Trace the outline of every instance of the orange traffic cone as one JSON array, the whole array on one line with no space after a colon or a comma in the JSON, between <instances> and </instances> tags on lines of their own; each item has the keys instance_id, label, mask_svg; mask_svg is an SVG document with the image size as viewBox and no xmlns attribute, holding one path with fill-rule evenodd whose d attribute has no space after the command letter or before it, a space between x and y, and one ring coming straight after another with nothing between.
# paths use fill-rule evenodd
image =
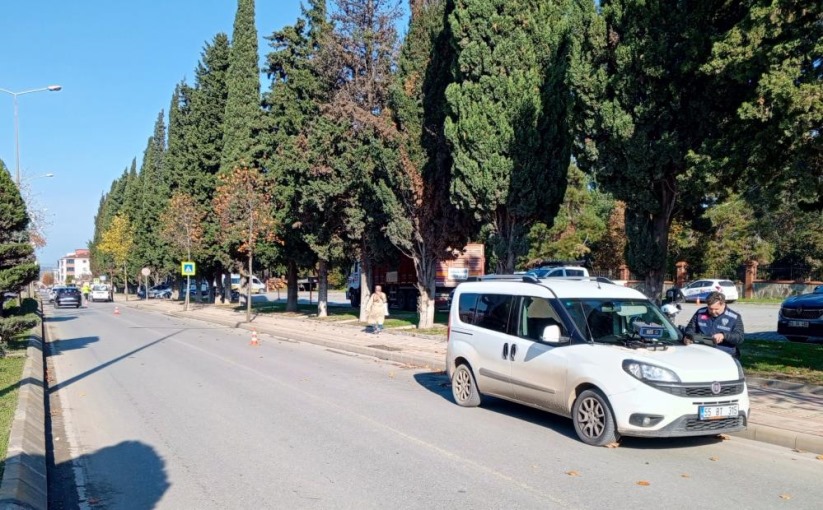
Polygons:
<instances>
[{"instance_id":1,"label":"orange traffic cone","mask_svg":"<svg viewBox=\"0 0 823 510\"><path fill-rule=\"evenodd\" d=\"M119 307L116 306L113 313L115 314L113 315L120 315Z\"/></svg>"},{"instance_id":2,"label":"orange traffic cone","mask_svg":"<svg viewBox=\"0 0 823 510\"><path fill-rule=\"evenodd\" d=\"M259 341L257 335L256 330L252 330L252 337L250 343L250 345L255 346L259 346Z\"/></svg>"}]
</instances>

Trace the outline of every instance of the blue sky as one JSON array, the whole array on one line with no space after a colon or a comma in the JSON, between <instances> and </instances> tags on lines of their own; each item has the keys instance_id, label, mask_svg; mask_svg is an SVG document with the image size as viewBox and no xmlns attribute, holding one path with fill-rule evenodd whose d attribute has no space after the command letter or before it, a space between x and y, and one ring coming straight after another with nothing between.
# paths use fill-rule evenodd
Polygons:
<instances>
[{"instance_id":1,"label":"blue sky","mask_svg":"<svg viewBox=\"0 0 823 510\"><path fill-rule=\"evenodd\" d=\"M77 248L84 248L93 235L93 222L101 196L136 156L139 162L159 110L167 110L175 84L185 77L190 83L204 44L220 31L231 35L237 0L147 0L136 2L101 0L45 0L4 2L0 25L4 48L0 52L0 87L16 92L58 84L64 88L59 92L39 92L18 97L20 129L20 165L24 180L31 189L36 207L46 209L48 245L37 253L42 267L56 266L56 260ZM259 48L261 59L269 50L262 37L296 20L300 13L299 0L257 0L256 23L261 42ZM0 92L0 157L13 174L15 169L13 97ZM37 177L52 172L53 178Z\"/></svg>"}]
</instances>

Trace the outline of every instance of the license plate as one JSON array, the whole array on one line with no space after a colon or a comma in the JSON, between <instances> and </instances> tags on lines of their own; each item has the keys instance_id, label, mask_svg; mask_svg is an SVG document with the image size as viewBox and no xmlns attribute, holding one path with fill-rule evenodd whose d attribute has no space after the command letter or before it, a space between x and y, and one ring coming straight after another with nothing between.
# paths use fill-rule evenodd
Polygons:
<instances>
[{"instance_id":1,"label":"license plate","mask_svg":"<svg viewBox=\"0 0 823 510\"><path fill-rule=\"evenodd\" d=\"M699 406L698 408L700 420L711 420L722 419L732 417L736 417L738 414L738 405L717 406Z\"/></svg>"},{"instance_id":2,"label":"license plate","mask_svg":"<svg viewBox=\"0 0 823 510\"><path fill-rule=\"evenodd\" d=\"M807 321L789 321L788 323L790 328L791 327L808 328L809 326L809 322Z\"/></svg>"}]
</instances>

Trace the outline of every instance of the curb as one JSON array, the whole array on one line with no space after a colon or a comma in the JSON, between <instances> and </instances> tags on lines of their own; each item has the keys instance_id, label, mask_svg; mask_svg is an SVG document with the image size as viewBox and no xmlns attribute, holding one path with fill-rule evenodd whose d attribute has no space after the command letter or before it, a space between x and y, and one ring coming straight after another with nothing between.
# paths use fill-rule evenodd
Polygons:
<instances>
[{"instance_id":1,"label":"curb","mask_svg":"<svg viewBox=\"0 0 823 510\"><path fill-rule=\"evenodd\" d=\"M758 441L785 447L791 448L800 452L808 452L816 454L823 454L823 437L778 428L764 425L753 424L749 423L746 430L729 434L733 436Z\"/></svg>"},{"instance_id":2,"label":"curb","mask_svg":"<svg viewBox=\"0 0 823 510\"><path fill-rule=\"evenodd\" d=\"M0 509L48 509L45 427L46 419L45 413L43 337L32 333L29 340L26 360L21 378L18 396L18 403L13 420L5 463L5 469L0 487ZM41 328L45 327L41 321Z\"/></svg>"},{"instance_id":3,"label":"curb","mask_svg":"<svg viewBox=\"0 0 823 510\"><path fill-rule=\"evenodd\" d=\"M174 317L198 320L209 323L219 324L228 327L250 331L255 330L259 333L266 333L277 339L292 341L298 341L357 354L369 356L388 361L435 370L445 370L445 361L438 362L429 358L422 356L355 345L348 343L307 336L288 338L282 337L280 333L272 333L265 325L212 318L194 317L185 312L166 311L161 313Z\"/></svg>"},{"instance_id":4,"label":"curb","mask_svg":"<svg viewBox=\"0 0 823 510\"><path fill-rule=\"evenodd\" d=\"M287 338L269 332L265 326L241 321L222 320L216 317L196 317L188 314L191 312L159 311L163 314L180 318L192 319L250 331L254 329L271 335L275 338L290 341L300 341L352 353L370 356L380 359L438 371L445 371L445 360L437 361L427 357L354 345L348 343L306 336ZM823 454L823 437L759 424L748 423L746 430L729 434L733 436L819 454ZM747 378L748 385L816 394L823 394L823 387L790 382L757 378Z\"/></svg>"}]
</instances>

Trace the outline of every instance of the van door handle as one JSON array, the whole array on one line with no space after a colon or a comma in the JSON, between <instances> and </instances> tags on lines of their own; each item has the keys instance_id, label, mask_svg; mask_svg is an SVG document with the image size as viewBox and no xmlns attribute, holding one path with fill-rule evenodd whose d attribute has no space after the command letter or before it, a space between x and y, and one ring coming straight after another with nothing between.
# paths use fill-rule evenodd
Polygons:
<instances>
[{"instance_id":1,"label":"van door handle","mask_svg":"<svg viewBox=\"0 0 823 510\"><path fill-rule=\"evenodd\" d=\"M502 357L504 360L508 358L509 352L509 350L508 343L505 343L503 347Z\"/></svg>"},{"instance_id":2,"label":"van door handle","mask_svg":"<svg viewBox=\"0 0 823 510\"><path fill-rule=\"evenodd\" d=\"M514 361L515 359L517 348L516 344L513 343L511 346L510 353L510 361Z\"/></svg>"}]
</instances>

